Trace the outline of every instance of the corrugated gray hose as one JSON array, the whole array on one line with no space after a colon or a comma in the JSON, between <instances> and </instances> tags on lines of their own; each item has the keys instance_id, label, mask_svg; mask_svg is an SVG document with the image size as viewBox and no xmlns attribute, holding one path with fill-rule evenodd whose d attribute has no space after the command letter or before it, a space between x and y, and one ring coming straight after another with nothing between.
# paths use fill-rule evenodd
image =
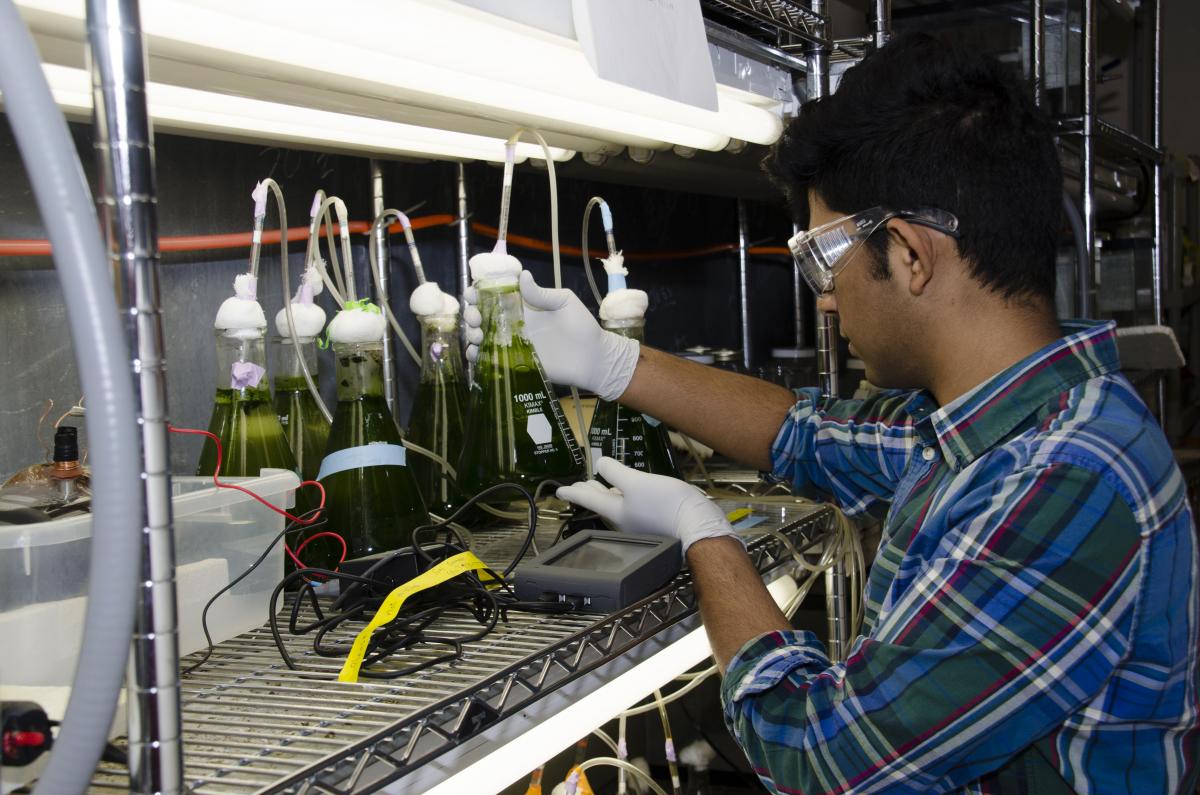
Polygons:
<instances>
[{"instance_id":1,"label":"corrugated gray hose","mask_svg":"<svg viewBox=\"0 0 1200 795\"><path fill-rule=\"evenodd\" d=\"M106 743L124 676L134 623L137 580L140 568L142 499L139 448L130 358L118 316L115 294L95 208L65 120L53 100L31 38L11 0L0 0L0 84L8 119L21 152L50 241L66 307L69 328L82 388L87 397L93 496L90 580L82 646L69 703L47 766L36 789L37 795L73 795L85 791Z\"/></svg>"}]
</instances>

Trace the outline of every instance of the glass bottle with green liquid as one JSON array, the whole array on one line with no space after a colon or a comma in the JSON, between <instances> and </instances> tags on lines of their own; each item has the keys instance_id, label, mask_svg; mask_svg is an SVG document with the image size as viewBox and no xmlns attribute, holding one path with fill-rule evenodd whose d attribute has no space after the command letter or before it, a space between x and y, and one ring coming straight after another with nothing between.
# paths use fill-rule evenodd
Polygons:
<instances>
[{"instance_id":1,"label":"glass bottle with green liquid","mask_svg":"<svg viewBox=\"0 0 1200 795\"><path fill-rule=\"evenodd\" d=\"M217 366L217 385L209 431L220 439L223 453L220 475L231 477L258 476L264 467L297 471L297 463L272 404L266 376L265 321L257 328L234 327L218 328L216 332ZM195 474L209 477L217 471L217 446L206 438Z\"/></svg>"},{"instance_id":2,"label":"glass bottle with green liquid","mask_svg":"<svg viewBox=\"0 0 1200 795\"><path fill-rule=\"evenodd\" d=\"M275 367L272 381L274 394L273 405L296 461L302 480L315 480L326 449L331 424L326 420L309 389L301 368L302 358L315 381L318 374L318 368L315 339L297 336L295 343L290 336L272 338ZM297 504L297 510L303 512L303 507Z\"/></svg>"},{"instance_id":3,"label":"glass bottle with green liquid","mask_svg":"<svg viewBox=\"0 0 1200 795\"><path fill-rule=\"evenodd\" d=\"M463 446L467 390L459 343L459 322L457 314L420 315L422 331L421 345L422 359L420 378L410 417L407 439L443 457L453 466ZM444 517L448 516L464 501L464 497L453 480L444 476L440 464L422 455L413 455L411 467L430 510Z\"/></svg>"},{"instance_id":4,"label":"glass bottle with green liquid","mask_svg":"<svg viewBox=\"0 0 1200 795\"><path fill-rule=\"evenodd\" d=\"M414 529L430 520L412 470L402 436L384 399L382 337L384 326L378 325L378 334L339 336L339 321L349 312L359 313L377 308L362 301L363 307L341 311L329 327L336 361L337 403L326 452L317 477L326 490L327 528L341 535L346 541L348 559L397 549L410 543ZM305 550L305 560L311 565L336 564L341 549L331 538L316 539Z\"/></svg>"},{"instance_id":5,"label":"glass bottle with green liquid","mask_svg":"<svg viewBox=\"0 0 1200 795\"><path fill-rule=\"evenodd\" d=\"M598 399L588 432L588 447L594 463L602 456L610 457L629 467L645 472L680 478L671 450L666 426L651 416L630 409L618 403ZM619 319L602 319L603 328L644 343L644 317Z\"/></svg>"},{"instance_id":6,"label":"glass bottle with green liquid","mask_svg":"<svg viewBox=\"0 0 1200 795\"><path fill-rule=\"evenodd\" d=\"M470 393L464 445L457 469L460 485L466 494L475 494L488 487L502 482L514 482L533 492L545 479L565 483L584 478L584 455L568 425L559 402L545 376L533 346L524 333L523 302L517 285L520 263L509 255L492 253L473 256L472 267L482 321L483 340L478 351ZM482 259L500 257L516 265L502 274L481 276L475 265Z\"/></svg>"}]
</instances>

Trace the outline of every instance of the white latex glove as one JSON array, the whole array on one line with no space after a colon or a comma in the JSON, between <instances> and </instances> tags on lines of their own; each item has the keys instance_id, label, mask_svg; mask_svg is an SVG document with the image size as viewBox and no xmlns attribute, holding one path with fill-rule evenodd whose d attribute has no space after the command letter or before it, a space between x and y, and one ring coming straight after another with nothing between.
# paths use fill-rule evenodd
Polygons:
<instances>
[{"instance_id":1,"label":"white latex glove","mask_svg":"<svg viewBox=\"0 0 1200 795\"><path fill-rule=\"evenodd\" d=\"M520 289L525 305L525 333L534 346L548 378L555 383L574 386L593 392L605 400L614 401L623 394L633 376L639 353L639 342L603 329L572 290L539 287L528 270L520 273ZM467 358L474 362L483 338L477 293L474 288L468 288L464 293L468 304L463 313L466 328Z\"/></svg>"},{"instance_id":2,"label":"white latex glove","mask_svg":"<svg viewBox=\"0 0 1200 795\"><path fill-rule=\"evenodd\" d=\"M741 539L732 528L722 509L698 488L676 478L642 472L625 466L611 458L602 457L596 467L596 473L615 487L611 490L594 480L562 487L555 492L559 498L579 505L598 514L625 532L680 538L683 554L695 542L704 539L725 536Z\"/></svg>"}]
</instances>

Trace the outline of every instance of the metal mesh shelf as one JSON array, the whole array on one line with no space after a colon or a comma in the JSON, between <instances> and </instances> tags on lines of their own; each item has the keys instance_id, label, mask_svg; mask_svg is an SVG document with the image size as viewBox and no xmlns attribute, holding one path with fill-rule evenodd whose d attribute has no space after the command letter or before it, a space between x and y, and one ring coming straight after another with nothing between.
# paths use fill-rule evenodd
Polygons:
<instances>
[{"instance_id":1,"label":"metal mesh shelf","mask_svg":"<svg viewBox=\"0 0 1200 795\"><path fill-rule=\"evenodd\" d=\"M818 44L825 43L818 32L827 20L824 16L813 11L808 4L797 0L703 0L704 7L711 13L715 13L743 27L745 31L767 36L776 44L787 45L803 42Z\"/></svg>"},{"instance_id":2,"label":"metal mesh shelf","mask_svg":"<svg viewBox=\"0 0 1200 795\"><path fill-rule=\"evenodd\" d=\"M685 571L659 593L619 613L547 615L514 611L482 640L464 644L461 660L438 664L409 677L346 684L335 681L343 660L315 655L308 637L283 636L298 668L290 671L280 657L268 628L264 627L218 644L209 662L182 680L185 783L190 792L205 795L254 792L345 793L373 790L398 779L568 683L574 681L687 618L698 620L690 575ZM762 520L758 528L783 530L801 549L819 546L829 525L827 508L799 505L756 510ZM525 531L513 528L475 534L476 552L486 560L511 560ZM782 543L770 537L751 543L751 557L764 576L784 564L788 554ZM125 769L104 763L95 777L91 792L128 791ZM466 611L444 616L436 626L447 633L463 634L479 627ZM437 646L394 654L395 665L407 665L443 652ZM555 520L541 520L536 536L541 550L550 547L558 530ZM361 623L333 632L326 642L349 644ZM185 667L199 658L195 655L182 661Z\"/></svg>"}]
</instances>

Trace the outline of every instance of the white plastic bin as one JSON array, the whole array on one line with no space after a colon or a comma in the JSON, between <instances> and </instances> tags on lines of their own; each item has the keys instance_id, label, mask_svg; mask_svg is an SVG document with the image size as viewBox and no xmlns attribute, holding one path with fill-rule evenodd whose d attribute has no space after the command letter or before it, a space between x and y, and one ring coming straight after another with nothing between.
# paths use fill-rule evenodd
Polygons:
<instances>
[{"instance_id":1,"label":"white plastic bin","mask_svg":"<svg viewBox=\"0 0 1200 795\"><path fill-rule=\"evenodd\" d=\"M37 524L0 527L0 685L43 686L69 685L72 680L81 639L86 600L91 528L90 514ZM208 477L175 477L173 503L181 655L205 648L200 613L210 597L247 569L284 527L285 518L236 490L216 489ZM208 613L208 627L215 643L262 625L267 620L267 598L284 571L282 545L278 543L259 568L229 592L222 595ZM264 470L259 478L231 478L226 481L247 488L278 507L291 508L299 479L293 471Z\"/></svg>"}]
</instances>

